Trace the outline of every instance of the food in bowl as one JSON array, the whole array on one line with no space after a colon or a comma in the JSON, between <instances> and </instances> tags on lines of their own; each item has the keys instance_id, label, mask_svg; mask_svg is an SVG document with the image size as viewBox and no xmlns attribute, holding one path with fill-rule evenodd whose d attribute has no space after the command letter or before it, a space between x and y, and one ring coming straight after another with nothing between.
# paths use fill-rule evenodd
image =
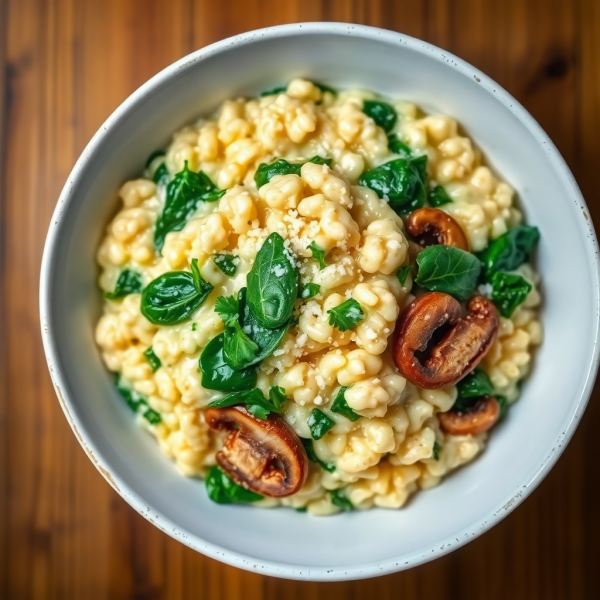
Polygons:
<instances>
[{"instance_id":1,"label":"food in bowl","mask_svg":"<svg viewBox=\"0 0 600 600\"><path fill-rule=\"evenodd\" d=\"M539 279L528 259L540 236L536 228L524 225L511 187L494 176L475 147L449 116L426 116L408 102L383 100L366 91L340 91L299 78L256 99L228 99L213 116L177 132L167 150L149 156L144 177L124 184L119 193L123 206L111 222L99 249L100 283L107 299L95 335L108 369L117 373L117 388L183 475L204 477L209 497L220 503L247 502L266 507L283 505L321 516L353 508L402 507L415 490L436 486L445 474L474 459L484 448L490 430L503 419L531 365L532 353L541 340Z\"/></svg>"}]
</instances>

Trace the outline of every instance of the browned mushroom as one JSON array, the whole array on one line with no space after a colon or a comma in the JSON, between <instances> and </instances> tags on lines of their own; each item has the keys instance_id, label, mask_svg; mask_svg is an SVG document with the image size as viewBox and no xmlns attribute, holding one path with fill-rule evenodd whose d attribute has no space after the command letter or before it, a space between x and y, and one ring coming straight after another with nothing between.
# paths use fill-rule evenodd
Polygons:
<instances>
[{"instance_id":1,"label":"browned mushroom","mask_svg":"<svg viewBox=\"0 0 600 600\"><path fill-rule=\"evenodd\" d=\"M475 368L488 351L496 337L500 318L491 300L478 296L469 301L467 315L461 319L461 310L459 302L450 295L439 292L429 292L417 298L403 311L398 320L394 359L401 374L413 384L428 389L433 389L454 384Z\"/></svg>"},{"instance_id":2,"label":"browned mushroom","mask_svg":"<svg viewBox=\"0 0 600 600\"><path fill-rule=\"evenodd\" d=\"M216 455L217 461L221 467L236 483L261 495L273 497L286 497L298 491L305 482L308 471L308 461L305 449L294 431L278 416L272 413L264 420L256 417L241 406L220 409L210 408L205 411L206 422L212 429L231 432L227 435L223 448Z\"/></svg>"},{"instance_id":3,"label":"browned mushroom","mask_svg":"<svg viewBox=\"0 0 600 600\"><path fill-rule=\"evenodd\" d=\"M460 411L452 409L447 412L438 414L438 416L441 428L446 432L453 435L477 435L490 429L496 422L500 415L500 406L495 397L487 396L479 399L470 407L466 410Z\"/></svg>"},{"instance_id":4,"label":"browned mushroom","mask_svg":"<svg viewBox=\"0 0 600 600\"><path fill-rule=\"evenodd\" d=\"M411 213L408 218L406 224L406 229L421 246L440 245L454 246L463 250L468 251L469 245L465 235L461 227L451 216L440 210L433 208L420 208Z\"/></svg>"}]
</instances>

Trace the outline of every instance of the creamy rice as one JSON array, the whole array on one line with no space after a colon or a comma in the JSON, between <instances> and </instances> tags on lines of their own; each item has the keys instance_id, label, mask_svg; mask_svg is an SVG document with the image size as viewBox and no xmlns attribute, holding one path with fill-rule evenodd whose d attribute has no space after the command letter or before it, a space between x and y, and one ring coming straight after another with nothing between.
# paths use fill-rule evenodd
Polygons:
<instances>
[{"instance_id":1,"label":"creamy rice","mask_svg":"<svg viewBox=\"0 0 600 600\"><path fill-rule=\"evenodd\" d=\"M201 202L181 230L167 233L161 255L155 248L154 227L165 203L166 187L153 181L151 175L124 183L119 193L122 206L108 226L97 256L102 291L112 292L123 269L139 272L144 287L164 273L190 270L191 259L197 259L202 278L215 288L188 320L172 326L154 325L141 313L139 292L106 302L95 335L106 365L145 400L161 419L138 418L185 476L205 476L223 442L223 435L208 428L203 414L208 404L223 397L225 393L203 388L197 360L209 341L224 330L224 323L214 309L217 297L235 295L244 285L257 253L268 235L278 231L298 262L301 286L310 282L321 286L316 297L296 302L297 317L278 348L258 366L257 387L267 394L273 385L283 388L288 399L280 414L300 438L310 439L309 416L316 407L336 423L331 430L312 444L319 461L336 467L329 472L310 460L308 477L300 492L285 498L263 498L257 506L287 505L321 516L342 510L330 492L336 489L357 508L401 508L415 490L436 486L446 473L474 459L484 449L488 433L459 436L444 432L437 416L451 409L457 397L456 385L430 390L417 387L401 376L393 357L391 337L399 314L414 298L412 273L401 286L396 273L402 265L414 264L415 244L409 241L402 218L372 190L357 183L363 173L398 157L389 150L387 132L363 112L363 100L377 97L366 91L325 92L309 81L297 79L288 84L287 91L258 98L226 100L214 115L176 132L163 160L171 177L185 169L204 172L225 193L217 202ZM514 190L491 172L469 138L459 133L457 123L448 116L424 116L412 103L390 101L398 116L393 132L416 156L427 155L428 189L441 184L452 201L439 207L461 226L474 253L521 222L522 215L514 205ZM533 348L542 341L542 329L536 312L540 301L537 276L529 264L524 264L517 270L533 287L509 319L501 316L497 339L479 366L488 374L496 392L512 403L519 397L518 383L529 373ZM254 178L257 166L282 158L303 163L315 155L332 159L331 166L306 162L298 174L276 176L258 190ZM363 309L364 317L353 330L343 332L329 324L326 311L353 297ZM361 418L353 422L330 409L339 387L347 385L346 402ZM238 256L236 275L228 277L213 261L218 252ZM327 266L321 270L308 245L314 241L327 252ZM150 348L161 364L155 371L144 353Z\"/></svg>"}]
</instances>

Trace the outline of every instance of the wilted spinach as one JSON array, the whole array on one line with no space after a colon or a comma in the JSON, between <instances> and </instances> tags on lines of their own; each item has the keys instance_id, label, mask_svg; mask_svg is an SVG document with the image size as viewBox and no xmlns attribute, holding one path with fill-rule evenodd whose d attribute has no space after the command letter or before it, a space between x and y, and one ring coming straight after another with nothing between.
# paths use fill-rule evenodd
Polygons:
<instances>
[{"instance_id":1,"label":"wilted spinach","mask_svg":"<svg viewBox=\"0 0 600 600\"><path fill-rule=\"evenodd\" d=\"M452 246L435 245L426 247L416 258L419 269L415 281L418 285L427 290L444 292L453 296L459 300L466 300L471 294L475 288L481 271L481 265L479 261L473 254Z\"/></svg>"},{"instance_id":2,"label":"wilted spinach","mask_svg":"<svg viewBox=\"0 0 600 600\"><path fill-rule=\"evenodd\" d=\"M201 201L211 202L218 200L227 190L219 190L205 173L201 171L197 173L189 169L186 160L182 172L177 173L168 184L165 205L156 222L154 238L156 249L161 252L167 233L181 230L192 215L197 209L198 205Z\"/></svg>"},{"instance_id":3,"label":"wilted spinach","mask_svg":"<svg viewBox=\"0 0 600 600\"><path fill-rule=\"evenodd\" d=\"M291 163L284 159L280 159L270 164L264 163L260 164L254 176L257 188L259 188L266 184L274 177L278 175L289 175L291 174L300 175L302 166L308 162L318 164L324 164L331 165L333 159L327 159L319 156L315 156L309 160L299 163Z\"/></svg>"},{"instance_id":4,"label":"wilted spinach","mask_svg":"<svg viewBox=\"0 0 600 600\"><path fill-rule=\"evenodd\" d=\"M340 388L333 402L331 407L331 411L340 414L349 420L355 422L362 417L352 409L348 404L345 398L345 393L349 386L345 386Z\"/></svg>"},{"instance_id":5,"label":"wilted spinach","mask_svg":"<svg viewBox=\"0 0 600 600\"><path fill-rule=\"evenodd\" d=\"M126 296L133 293L140 293L142 290L142 283L140 274L134 271L128 269L124 269L120 273L116 283L114 291L105 293L105 297L110 300L115 300Z\"/></svg>"},{"instance_id":6,"label":"wilted spinach","mask_svg":"<svg viewBox=\"0 0 600 600\"><path fill-rule=\"evenodd\" d=\"M148 402L146 398L124 383L121 376L118 372L115 379L115 384L118 391L129 407L135 412L142 415L151 425L155 425L161 422L161 417L158 412L149 407Z\"/></svg>"},{"instance_id":7,"label":"wilted spinach","mask_svg":"<svg viewBox=\"0 0 600 600\"><path fill-rule=\"evenodd\" d=\"M308 459L318 464L326 471L332 473L336 470L335 464L322 461L317 457L312 440L303 438L299 438L306 451Z\"/></svg>"},{"instance_id":8,"label":"wilted spinach","mask_svg":"<svg viewBox=\"0 0 600 600\"><path fill-rule=\"evenodd\" d=\"M363 112L368 116L373 119L374 122L388 133L394 126L397 119L397 113L393 106L385 102L370 100L363 100Z\"/></svg>"},{"instance_id":9,"label":"wilted spinach","mask_svg":"<svg viewBox=\"0 0 600 600\"><path fill-rule=\"evenodd\" d=\"M262 499L262 496L246 489L236 483L224 472L217 465L210 468L205 481L206 488L209 498L214 502L220 504L243 503L251 503Z\"/></svg>"},{"instance_id":10,"label":"wilted spinach","mask_svg":"<svg viewBox=\"0 0 600 600\"><path fill-rule=\"evenodd\" d=\"M299 284L298 271L294 263L294 258L289 250L285 247L283 237L274 231L267 238L257 254L252 268L247 277L247 301L251 314L261 326L271 329L279 328L288 322L291 318L295 301L297 297Z\"/></svg>"},{"instance_id":11,"label":"wilted spinach","mask_svg":"<svg viewBox=\"0 0 600 600\"><path fill-rule=\"evenodd\" d=\"M438 185L428 192L428 201L431 207L438 207L452 202L452 200L445 190L441 185Z\"/></svg>"},{"instance_id":12,"label":"wilted spinach","mask_svg":"<svg viewBox=\"0 0 600 600\"><path fill-rule=\"evenodd\" d=\"M533 286L523 277L519 275L500 272L495 272L489 281L492 287L491 298L502 316L506 318L510 318L517 307L526 299Z\"/></svg>"},{"instance_id":13,"label":"wilted spinach","mask_svg":"<svg viewBox=\"0 0 600 600\"><path fill-rule=\"evenodd\" d=\"M425 199L425 189L427 156L425 155L413 159L409 158L400 158L392 160L364 173L359 180L359 184L375 191L380 198L388 201L390 206L397 212L407 212L423 206Z\"/></svg>"},{"instance_id":14,"label":"wilted spinach","mask_svg":"<svg viewBox=\"0 0 600 600\"><path fill-rule=\"evenodd\" d=\"M324 412L316 408L311 411L307 421L313 440L319 440L335 425L335 422L327 416Z\"/></svg>"},{"instance_id":15,"label":"wilted spinach","mask_svg":"<svg viewBox=\"0 0 600 600\"><path fill-rule=\"evenodd\" d=\"M167 272L154 280L142 291L141 306L141 312L150 322L160 325L172 325L180 323L188 319L199 306L203 303L214 288L211 284L207 282L201 277L196 259L192 259L191 264L192 272L179 271Z\"/></svg>"},{"instance_id":16,"label":"wilted spinach","mask_svg":"<svg viewBox=\"0 0 600 600\"><path fill-rule=\"evenodd\" d=\"M487 276L491 277L492 273L496 271L511 271L517 268L527 260L531 251L537 243L540 237L539 231L536 227L520 225L513 228L490 243L488 247L481 253L481 259Z\"/></svg>"}]
</instances>

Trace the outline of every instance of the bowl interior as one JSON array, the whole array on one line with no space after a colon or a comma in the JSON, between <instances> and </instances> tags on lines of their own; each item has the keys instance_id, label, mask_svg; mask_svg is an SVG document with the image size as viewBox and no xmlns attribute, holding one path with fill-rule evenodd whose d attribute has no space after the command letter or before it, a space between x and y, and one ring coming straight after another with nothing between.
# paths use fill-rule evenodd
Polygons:
<instances>
[{"instance_id":1,"label":"bowl interior","mask_svg":"<svg viewBox=\"0 0 600 600\"><path fill-rule=\"evenodd\" d=\"M273 33L257 32L222 42L176 64L138 91L108 122L108 128L96 137L69 179L51 228L43 271L42 322L53 375L78 434L128 502L165 531L204 553L238 566L275 575L315 579L357 578L406 568L459 546L496 522L536 484L569 439L595 372L595 347L598 321L597 270L594 255L594 234L577 189L564 162L530 117L487 78L453 57L416 40L367 28L319 24L279 28ZM415 102L426 110L455 117L484 153L491 166L517 190L528 222L539 226L542 236L536 263L543 277L545 340L535 359L535 367L508 419L493 432L488 449L478 460L446 479L440 487L419 493L405 509L346 513L328 518L314 518L289 510L263 510L241 506L217 506L207 499L202 481L181 477L153 440L135 425L132 415L114 391L112 376L104 369L92 335L100 310L100 295L96 286L95 252L107 222L117 205L116 194L121 182L139 175L150 152L166 145L173 130L213 110L225 98L257 93L301 75L339 88L360 87Z\"/></svg>"}]
</instances>

